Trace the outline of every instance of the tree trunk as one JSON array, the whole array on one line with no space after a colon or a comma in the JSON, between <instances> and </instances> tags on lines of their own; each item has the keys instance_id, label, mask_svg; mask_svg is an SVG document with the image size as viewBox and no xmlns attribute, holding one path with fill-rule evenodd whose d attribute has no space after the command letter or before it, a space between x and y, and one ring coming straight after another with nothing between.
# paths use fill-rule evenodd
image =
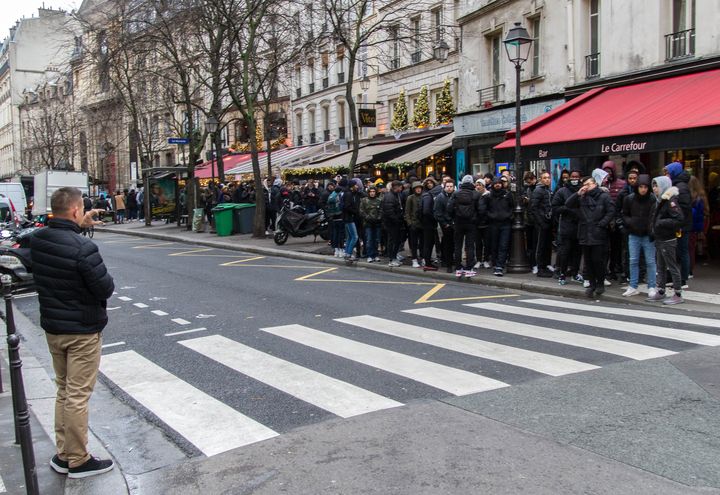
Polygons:
<instances>
[{"instance_id":1,"label":"tree trunk","mask_svg":"<svg viewBox=\"0 0 720 495\"><path fill-rule=\"evenodd\" d=\"M356 106L353 93L352 94L355 64L356 60L355 53L349 50L348 65L348 80L346 83L346 92L345 97L348 105L348 109L350 116L352 139L352 149L351 158L349 166L348 178L350 179L354 177L354 172L359 152L359 142L358 123Z\"/></svg>"},{"instance_id":2,"label":"tree trunk","mask_svg":"<svg viewBox=\"0 0 720 495\"><path fill-rule=\"evenodd\" d=\"M217 175L219 183L225 183L225 175L221 145L220 132L219 130L213 134L215 152L216 152Z\"/></svg>"}]
</instances>

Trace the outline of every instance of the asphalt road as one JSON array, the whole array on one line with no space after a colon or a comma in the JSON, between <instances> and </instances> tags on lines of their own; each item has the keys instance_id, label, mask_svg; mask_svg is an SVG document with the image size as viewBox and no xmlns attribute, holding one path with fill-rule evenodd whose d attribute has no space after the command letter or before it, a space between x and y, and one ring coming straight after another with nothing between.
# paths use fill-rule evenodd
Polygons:
<instances>
[{"instance_id":1,"label":"asphalt road","mask_svg":"<svg viewBox=\"0 0 720 495\"><path fill-rule=\"evenodd\" d=\"M284 435L299 428L364 414L390 414L395 407L433 400L454 400L496 394L517 386L550 388L565 379L631 361L642 361L720 344L718 322L673 314L630 313L589 302L555 299L535 304L539 297L454 282L445 284L352 267L348 268L99 233L95 239L115 280L116 293L108 303L110 323L104 332L103 382L112 393L96 392L95 407L103 415L100 435L127 471L141 473L190 457L210 457L255 441ZM39 319L36 299L28 297L17 300L18 308L35 322ZM348 397L339 400L337 389Z\"/></svg>"}]
</instances>

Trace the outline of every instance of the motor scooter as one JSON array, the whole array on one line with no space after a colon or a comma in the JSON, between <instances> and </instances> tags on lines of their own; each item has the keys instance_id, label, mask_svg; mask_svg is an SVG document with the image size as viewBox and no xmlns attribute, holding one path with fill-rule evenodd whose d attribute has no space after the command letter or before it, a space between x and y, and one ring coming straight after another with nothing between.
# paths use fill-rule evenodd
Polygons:
<instances>
[{"instance_id":1,"label":"motor scooter","mask_svg":"<svg viewBox=\"0 0 720 495\"><path fill-rule=\"evenodd\" d=\"M289 200L284 201L276 221L276 229L273 237L274 241L277 245L283 245L287 240L289 236L296 237L304 237L309 235L313 235L316 242L318 235L324 240L328 240L330 235L329 224L327 218L322 210L316 213L306 213L304 208L299 205L293 205Z\"/></svg>"}]
</instances>

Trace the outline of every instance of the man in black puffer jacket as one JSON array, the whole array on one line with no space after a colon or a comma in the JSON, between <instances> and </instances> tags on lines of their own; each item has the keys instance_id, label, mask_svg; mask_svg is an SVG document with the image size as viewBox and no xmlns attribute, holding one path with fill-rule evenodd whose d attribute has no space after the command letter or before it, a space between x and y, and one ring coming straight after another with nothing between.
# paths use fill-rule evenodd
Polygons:
<instances>
[{"instance_id":1,"label":"man in black puffer jacket","mask_svg":"<svg viewBox=\"0 0 720 495\"><path fill-rule=\"evenodd\" d=\"M474 269L475 259L475 240L477 229L478 219L480 215L480 205L481 197L479 192L475 190L472 176L465 175L462 180L459 189L449 198L447 210L454 224L454 260L456 271L456 276L460 277L464 276L471 277L477 274ZM466 263L464 267L462 264L462 256L463 242L465 247Z\"/></svg>"},{"instance_id":2,"label":"man in black puffer jacket","mask_svg":"<svg viewBox=\"0 0 720 495\"><path fill-rule=\"evenodd\" d=\"M531 196L530 203L530 211L533 217L536 232L534 249L537 266L537 277L552 278L551 266L552 244L552 207L551 176L549 172L545 171L540 175L540 184L536 186Z\"/></svg>"},{"instance_id":3,"label":"man in black puffer jacket","mask_svg":"<svg viewBox=\"0 0 720 495\"><path fill-rule=\"evenodd\" d=\"M57 453L49 462L53 469L72 478L81 478L107 472L113 468L113 461L93 458L87 453L88 402L94 387L100 362L101 348L101 333L108 321L106 303L114 290L114 283L106 268L95 244L88 238L80 235L81 228L94 224L92 217L98 210L85 211L80 189L67 187L56 190L51 197L51 206L54 217L49 221L49 227L37 231L31 239L31 252L34 278L39 298L41 325L45 332L56 376L57 392L55 411L55 425Z\"/></svg>"},{"instance_id":4,"label":"man in black puffer jacket","mask_svg":"<svg viewBox=\"0 0 720 495\"><path fill-rule=\"evenodd\" d=\"M490 232L491 246L491 257L494 264L494 276L503 277L510 246L512 219L515 206L513 195L506 189L502 185L501 179L498 177L493 180L491 192L489 195L483 197L485 204Z\"/></svg>"},{"instance_id":5,"label":"man in black puffer jacket","mask_svg":"<svg viewBox=\"0 0 720 495\"><path fill-rule=\"evenodd\" d=\"M557 253L556 268L559 274L558 281L560 285L565 285L568 272L568 267L572 267L575 274L575 280L581 282L580 269L581 252L578 240L578 222L576 210L566 207L566 200L579 190L582 173L578 170L572 170L569 179L554 195L552 200L553 214L557 221Z\"/></svg>"}]
</instances>

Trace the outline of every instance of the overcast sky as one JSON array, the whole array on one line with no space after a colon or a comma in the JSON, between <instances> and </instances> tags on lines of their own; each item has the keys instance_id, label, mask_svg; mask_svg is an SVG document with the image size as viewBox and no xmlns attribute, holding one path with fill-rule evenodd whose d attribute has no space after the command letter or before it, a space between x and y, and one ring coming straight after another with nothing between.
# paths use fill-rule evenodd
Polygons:
<instances>
[{"instance_id":1,"label":"overcast sky","mask_svg":"<svg viewBox=\"0 0 720 495\"><path fill-rule=\"evenodd\" d=\"M38 9L44 5L48 8L56 9L61 8L68 11L78 8L82 0L0 0L1 5L0 10L0 41L9 35L9 29L14 25L16 21L24 16L27 18L38 15Z\"/></svg>"}]
</instances>

